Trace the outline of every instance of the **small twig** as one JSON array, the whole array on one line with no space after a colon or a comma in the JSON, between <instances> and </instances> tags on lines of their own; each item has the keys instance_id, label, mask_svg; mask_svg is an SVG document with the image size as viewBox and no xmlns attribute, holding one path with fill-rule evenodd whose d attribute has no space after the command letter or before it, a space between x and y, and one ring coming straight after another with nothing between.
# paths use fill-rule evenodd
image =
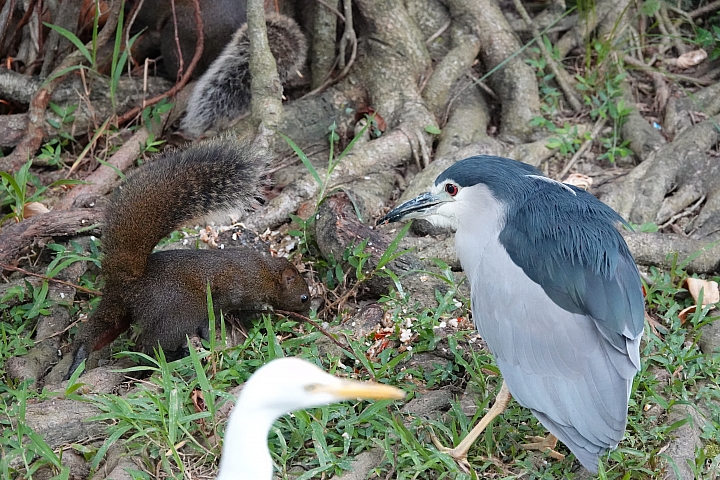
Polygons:
<instances>
[{"instance_id":1,"label":"small twig","mask_svg":"<svg viewBox=\"0 0 720 480\"><path fill-rule=\"evenodd\" d=\"M695 23L688 13L679 8L670 5L668 6L669 10L677 14L680 18L676 19L676 21L672 24L677 28L683 23L683 19L688 22L691 26L695 27Z\"/></svg>"},{"instance_id":2,"label":"small twig","mask_svg":"<svg viewBox=\"0 0 720 480\"><path fill-rule=\"evenodd\" d=\"M566 98L575 112L580 112L582 109L582 104L576 95L567 78L565 71L561 69L546 47L540 32L522 4L521 0L513 0L516 9L530 29L543 56L554 75L556 80L563 91Z\"/></svg>"},{"instance_id":3,"label":"small twig","mask_svg":"<svg viewBox=\"0 0 720 480\"><path fill-rule=\"evenodd\" d=\"M450 19L443 25L425 41L425 45L430 45L433 41L443 34L450 26L452 22L452 20Z\"/></svg>"},{"instance_id":4,"label":"small twig","mask_svg":"<svg viewBox=\"0 0 720 480\"><path fill-rule=\"evenodd\" d=\"M129 61L127 66L134 65L138 64L132 56L132 49L129 47L130 43L130 31L136 19L139 12L143 5L145 0L139 0L134 3L129 16L129 20L126 25L125 32L125 48L127 48ZM132 71L132 67L127 70Z\"/></svg>"},{"instance_id":5,"label":"small twig","mask_svg":"<svg viewBox=\"0 0 720 480\"><path fill-rule=\"evenodd\" d=\"M353 49L349 63L351 64L354 60L354 56L356 51L357 39L353 26L352 17L352 5L351 0L343 0L343 6L346 20L345 23L345 27L343 35L340 41L338 59L338 64L340 68L344 70L346 67L345 55L348 44L351 44Z\"/></svg>"},{"instance_id":6,"label":"small twig","mask_svg":"<svg viewBox=\"0 0 720 480\"><path fill-rule=\"evenodd\" d=\"M422 131L418 128L416 132L416 137L417 137L424 166L423 168L427 167L431 161L431 152L427 145Z\"/></svg>"},{"instance_id":7,"label":"small twig","mask_svg":"<svg viewBox=\"0 0 720 480\"><path fill-rule=\"evenodd\" d=\"M589 138L585 141L571 159L557 176L557 177L560 182L579 159L592 144L606 124L607 119L600 118L596 123L591 133Z\"/></svg>"},{"instance_id":8,"label":"small twig","mask_svg":"<svg viewBox=\"0 0 720 480\"><path fill-rule=\"evenodd\" d=\"M36 339L34 342L35 345L39 344L51 338L59 336L70 330L82 321L80 320L76 320L71 323L66 327L62 330L54 333L44 338L40 339Z\"/></svg>"},{"instance_id":9,"label":"small twig","mask_svg":"<svg viewBox=\"0 0 720 480\"><path fill-rule=\"evenodd\" d=\"M171 5L172 15L174 30L174 38L177 51L178 61L178 69L176 75L176 82L182 78L184 67L183 53L180 44L178 33L178 29L176 9L175 0L170 0Z\"/></svg>"},{"instance_id":10,"label":"small twig","mask_svg":"<svg viewBox=\"0 0 720 480\"><path fill-rule=\"evenodd\" d=\"M37 0L31 0L26 11L19 23L15 25L13 34L10 39L7 45L12 45L16 42L17 35L21 34L24 26L28 23L35 7ZM14 6L10 8L14 8Z\"/></svg>"},{"instance_id":11,"label":"small twig","mask_svg":"<svg viewBox=\"0 0 720 480\"><path fill-rule=\"evenodd\" d=\"M279 313L283 315L295 318L304 322L308 323L314 327L329 339L336 345L344 350L351 351L350 347L344 344L332 336L330 333L308 317L298 313L289 311L281 310L273 310L274 312Z\"/></svg>"},{"instance_id":12,"label":"small twig","mask_svg":"<svg viewBox=\"0 0 720 480\"><path fill-rule=\"evenodd\" d=\"M302 98L322 92L326 88L342 80L349 72L356 58L357 52L357 38L353 27L352 14L352 5L350 0L344 0L345 16L345 30L340 43L340 51L338 55L338 62L344 62L344 47L343 42L347 38L351 38L352 50L351 55L349 60L339 75L333 78L331 77L318 87L300 98Z\"/></svg>"},{"instance_id":13,"label":"small twig","mask_svg":"<svg viewBox=\"0 0 720 480\"><path fill-rule=\"evenodd\" d=\"M29 121L25 135L12 153L0 161L0 170L15 171L23 164L40 148L44 135L45 112L54 91L60 84L71 67L83 62L85 58L79 49L67 56L52 72L51 76L56 75L50 81L43 84L37 91L31 100L28 112ZM118 2L113 8L105 25L96 40L95 47L99 48L106 43L114 32L117 22L121 2ZM91 48L93 44L88 44L85 48Z\"/></svg>"},{"instance_id":14,"label":"small twig","mask_svg":"<svg viewBox=\"0 0 720 480\"><path fill-rule=\"evenodd\" d=\"M682 42L680 33L670 19L664 2L660 2L660 8L656 16L660 21L658 26L662 29L663 24L666 32L670 37L670 39L674 45L679 55L686 53L686 45Z\"/></svg>"},{"instance_id":15,"label":"small twig","mask_svg":"<svg viewBox=\"0 0 720 480\"><path fill-rule=\"evenodd\" d=\"M4 42L8 31L8 25L10 21L15 8L15 0L8 0L4 4L0 13L0 34L0 49L4 46ZM19 25L15 27L14 34L23 27Z\"/></svg>"},{"instance_id":16,"label":"small twig","mask_svg":"<svg viewBox=\"0 0 720 480\"><path fill-rule=\"evenodd\" d=\"M156 104L166 98L173 96L185 86L189 80L202 55L204 46L203 29L199 0L193 0L194 9L196 24L196 29L197 41L194 55L187 69L181 78L171 89L164 93L143 102L140 107L135 107L118 118L118 124L124 123L130 120L139 114L144 108Z\"/></svg>"},{"instance_id":17,"label":"small twig","mask_svg":"<svg viewBox=\"0 0 720 480\"><path fill-rule=\"evenodd\" d=\"M103 294L96 290L90 289L68 282L54 278L48 276L27 271L21 268L5 264L0 263L0 268L7 270L17 271L26 275L37 277L49 281L69 286L83 292L99 296Z\"/></svg>"},{"instance_id":18,"label":"small twig","mask_svg":"<svg viewBox=\"0 0 720 480\"><path fill-rule=\"evenodd\" d=\"M677 220L683 217L691 215L695 211L699 208L702 203L706 200L706 195L702 195L698 201L689 207L678 213L674 215L666 222L659 226L659 230L666 227L673 223Z\"/></svg>"},{"instance_id":19,"label":"small twig","mask_svg":"<svg viewBox=\"0 0 720 480\"><path fill-rule=\"evenodd\" d=\"M668 72L648 65L641 61L640 61L629 55L625 55L623 58L624 63L631 65L643 71L650 73L659 73L675 81L682 81L692 83L703 86L707 86L711 83L700 78L694 78L689 76Z\"/></svg>"},{"instance_id":20,"label":"small twig","mask_svg":"<svg viewBox=\"0 0 720 480\"><path fill-rule=\"evenodd\" d=\"M423 170L423 166L420 159L420 155L418 153L417 145L417 141L413 133L408 131L407 130L404 125L401 124L398 129L407 139L410 145L413 156L419 171Z\"/></svg>"},{"instance_id":21,"label":"small twig","mask_svg":"<svg viewBox=\"0 0 720 480\"><path fill-rule=\"evenodd\" d=\"M344 22L345 22L345 16L335 8L326 3L324 0L315 0L319 3L324 6L329 10L333 12L338 18Z\"/></svg>"},{"instance_id":22,"label":"small twig","mask_svg":"<svg viewBox=\"0 0 720 480\"><path fill-rule=\"evenodd\" d=\"M699 17L707 13L710 13L716 10L720 9L720 0L715 1L710 3L693 11L689 12L689 16L694 19L694 18Z\"/></svg>"}]
</instances>

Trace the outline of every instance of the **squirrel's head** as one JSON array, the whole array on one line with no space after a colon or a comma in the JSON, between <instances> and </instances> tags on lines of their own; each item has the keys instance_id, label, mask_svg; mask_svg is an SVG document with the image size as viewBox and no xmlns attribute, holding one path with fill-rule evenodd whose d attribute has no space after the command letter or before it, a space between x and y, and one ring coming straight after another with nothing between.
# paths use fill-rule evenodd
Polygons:
<instances>
[{"instance_id":1,"label":"squirrel's head","mask_svg":"<svg viewBox=\"0 0 720 480\"><path fill-rule=\"evenodd\" d=\"M281 293L279 297L279 301L275 308L301 313L307 313L310 308L310 300L311 298L308 286L305 280L298 271L292 264L287 263L280 276L280 285Z\"/></svg>"}]
</instances>

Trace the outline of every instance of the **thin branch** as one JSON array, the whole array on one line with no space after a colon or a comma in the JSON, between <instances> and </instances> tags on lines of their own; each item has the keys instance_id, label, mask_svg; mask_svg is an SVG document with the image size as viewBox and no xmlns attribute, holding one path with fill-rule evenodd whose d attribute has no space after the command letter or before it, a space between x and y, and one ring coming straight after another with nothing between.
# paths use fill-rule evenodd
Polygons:
<instances>
[{"instance_id":1,"label":"thin branch","mask_svg":"<svg viewBox=\"0 0 720 480\"><path fill-rule=\"evenodd\" d=\"M566 98L575 112L580 112L582 109L582 104L576 95L567 78L567 73L559 67L557 63L548 50L543 40L540 32L520 0L513 0L516 9L530 29L543 56L554 75L556 80L563 91Z\"/></svg>"},{"instance_id":2,"label":"thin branch","mask_svg":"<svg viewBox=\"0 0 720 480\"><path fill-rule=\"evenodd\" d=\"M341 42L341 46L338 58L338 62L344 62L344 56L345 56L343 43L348 37L352 45L352 50L350 58L339 75L333 78L329 78L321 85L302 97L302 98L322 92L328 87L342 80L349 72L355 61L357 54L357 38L353 27L352 14L352 7L351 0L344 0L345 16L345 30Z\"/></svg>"},{"instance_id":3,"label":"thin branch","mask_svg":"<svg viewBox=\"0 0 720 480\"><path fill-rule=\"evenodd\" d=\"M345 70L346 66L345 55L346 57L346 49L349 43L353 48L353 53L349 62L351 64L354 60L354 54L356 49L357 39L353 28L352 11L352 5L351 0L343 0L343 6L346 20L344 32L340 42L338 60L340 68Z\"/></svg>"},{"instance_id":4,"label":"thin branch","mask_svg":"<svg viewBox=\"0 0 720 480\"><path fill-rule=\"evenodd\" d=\"M607 119L600 118L597 122L591 133L589 138L585 140L585 141L571 159L557 176L557 177L560 182L579 159L592 144L601 132L607 122Z\"/></svg>"},{"instance_id":5,"label":"thin branch","mask_svg":"<svg viewBox=\"0 0 720 480\"><path fill-rule=\"evenodd\" d=\"M659 73L675 81L682 81L699 85L706 86L712 84L707 79L697 78L679 74L670 73L646 64L629 55L625 55L622 59L627 64L637 68L638 69L650 73Z\"/></svg>"},{"instance_id":6,"label":"thin branch","mask_svg":"<svg viewBox=\"0 0 720 480\"><path fill-rule=\"evenodd\" d=\"M23 164L41 147L44 134L45 112L53 92L60 84L71 67L80 64L85 58L81 51L77 50L67 56L52 72L50 81L46 82L35 94L30 103L28 114L29 121L26 134L12 153L0 161L0 170L15 171ZM122 3L117 1L110 13L105 25L97 38L94 46L90 42L85 46L89 48L99 48L107 42L114 33L117 22L120 7Z\"/></svg>"},{"instance_id":7,"label":"thin branch","mask_svg":"<svg viewBox=\"0 0 720 480\"><path fill-rule=\"evenodd\" d=\"M668 220L657 228L661 229L665 228L681 218L692 214L704 203L706 199L706 195L702 195L698 201L692 205L686 208L682 211L674 215Z\"/></svg>"},{"instance_id":8,"label":"thin branch","mask_svg":"<svg viewBox=\"0 0 720 480\"><path fill-rule=\"evenodd\" d=\"M720 9L720 0L715 0L717 1L712 2L689 13L689 16L694 19L703 15L707 13L710 13L716 10Z\"/></svg>"},{"instance_id":9,"label":"thin branch","mask_svg":"<svg viewBox=\"0 0 720 480\"><path fill-rule=\"evenodd\" d=\"M8 26L15 8L15 0L8 0L4 4L0 13L0 49L3 49L6 36L8 32ZM20 24L15 27L14 34L23 27Z\"/></svg>"},{"instance_id":10,"label":"thin branch","mask_svg":"<svg viewBox=\"0 0 720 480\"><path fill-rule=\"evenodd\" d=\"M664 2L660 2L660 9L659 13L662 20L671 36L671 39L675 46L677 50L679 55L686 53L687 49L685 45L682 40L682 37L680 33L673 22L670 20L666 5Z\"/></svg>"},{"instance_id":11,"label":"thin branch","mask_svg":"<svg viewBox=\"0 0 720 480\"><path fill-rule=\"evenodd\" d=\"M183 53L180 44L178 33L178 27L177 20L176 7L175 0L170 0L172 13L172 17L174 29L174 38L177 51L178 61L178 69L176 75L176 82L182 78L184 68L184 64ZM201 35L203 30L200 30Z\"/></svg>"},{"instance_id":12,"label":"thin branch","mask_svg":"<svg viewBox=\"0 0 720 480\"><path fill-rule=\"evenodd\" d=\"M126 24L125 29L125 48L127 48L129 60L128 65L138 65L132 57L132 51L129 47L130 41L130 32L133 25L143 5L145 0L139 0L134 3L129 15L129 20ZM130 72L133 68L129 68Z\"/></svg>"},{"instance_id":13,"label":"thin branch","mask_svg":"<svg viewBox=\"0 0 720 480\"><path fill-rule=\"evenodd\" d=\"M139 114L144 108L156 104L166 98L173 96L183 88L189 80L202 55L204 47L203 26L199 0L193 0L194 9L196 24L196 32L197 38L195 52L193 57L187 69L179 81L168 91L160 95L144 101L142 105L134 108L118 118L118 124L122 124L130 120Z\"/></svg>"},{"instance_id":14,"label":"thin branch","mask_svg":"<svg viewBox=\"0 0 720 480\"><path fill-rule=\"evenodd\" d=\"M22 33L23 27L28 23L33 12L34 11L37 0L31 0L25 13L18 24L15 27L13 34L8 43L8 45L13 45L15 42L18 35Z\"/></svg>"},{"instance_id":15,"label":"thin branch","mask_svg":"<svg viewBox=\"0 0 720 480\"><path fill-rule=\"evenodd\" d=\"M442 35L450 26L452 22L452 20L450 19L443 25L425 41L425 45L430 45L434 40Z\"/></svg>"},{"instance_id":16,"label":"thin branch","mask_svg":"<svg viewBox=\"0 0 720 480\"><path fill-rule=\"evenodd\" d=\"M323 328L318 324L306 316L295 312L280 310L272 310L276 313L295 318L304 322L308 323L314 327L329 339L336 345L342 349L349 351L351 351L350 347L344 344L332 336L328 331Z\"/></svg>"},{"instance_id":17,"label":"thin branch","mask_svg":"<svg viewBox=\"0 0 720 480\"><path fill-rule=\"evenodd\" d=\"M83 292L99 296L103 294L99 291L90 289L68 282L62 280L31 272L18 267L0 263L0 268L5 270L9 270L16 271L22 273L26 275L37 277L49 281L64 285L69 286Z\"/></svg>"},{"instance_id":18,"label":"thin branch","mask_svg":"<svg viewBox=\"0 0 720 480\"><path fill-rule=\"evenodd\" d=\"M335 14L338 18L344 22L345 22L345 16L335 8L328 4L323 0L315 0L319 3L324 6Z\"/></svg>"}]
</instances>

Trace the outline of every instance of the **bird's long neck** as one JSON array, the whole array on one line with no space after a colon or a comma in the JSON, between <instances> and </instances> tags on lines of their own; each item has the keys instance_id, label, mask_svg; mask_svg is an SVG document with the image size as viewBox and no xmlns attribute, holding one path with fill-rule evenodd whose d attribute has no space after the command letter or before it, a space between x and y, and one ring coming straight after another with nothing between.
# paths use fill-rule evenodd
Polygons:
<instances>
[{"instance_id":1,"label":"bird's long neck","mask_svg":"<svg viewBox=\"0 0 720 480\"><path fill-rule=\"evenodd\" d=\"M500 247L498 236L505 223L505 212L503 207L490 193L486 188L474 187L474 197L472 201L464 202L463 207L469 210L458 214L458 218L463 219L456 226L455 242L456 252L466 273L472 284L487 258L485 258ZM483 209L476 209L472 205L483 205Z\"/></svg>"},{"instance_id":2,"label":"bird's long neck","mask_svg":"<svg viewBox=\"0 0 720 480\"><path fill-rule=\"evenodd\" d=\"M224 444L217 480L263 480L272 478L272 463L267 444L269 431L277 416L263 407L244 405L241 399L234 407L225 433Z\"/></svg>"}]
</instances>

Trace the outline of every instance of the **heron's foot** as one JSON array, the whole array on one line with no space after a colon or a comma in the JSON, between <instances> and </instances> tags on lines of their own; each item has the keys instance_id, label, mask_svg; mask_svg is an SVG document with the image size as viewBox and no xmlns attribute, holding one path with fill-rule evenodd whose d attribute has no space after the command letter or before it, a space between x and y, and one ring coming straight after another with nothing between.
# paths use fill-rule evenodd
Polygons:
<instances>
[{"instance_id":1,"label":"heron's foot","mask_svg":"<svg viewBox=\"0 0 720 480\"><path fill-rule=\"evenodd\" d=\"M457 448L444 447L431 429L429 431L431 439L436 448L441 452L449 455L454 458L460 468L466 473L470 473L471 469L470 465L467 459L467 450L462 451Z\"/></svg>"},{"instance_id":2,"label":"heron's foot","mask_svg":"<svg viewBox=\"0 0 720 480\"><path fill-rule=\"evenodd\" d=\"M557 439L553 434L549 434L545 437L537 437L535 436L527 438L533 443L521 444L520 447L526 450L536 450L548 453L550 457L556 460L563 460L566 456L554 450L557 443Z\"/></svg>"}]
</instances>

